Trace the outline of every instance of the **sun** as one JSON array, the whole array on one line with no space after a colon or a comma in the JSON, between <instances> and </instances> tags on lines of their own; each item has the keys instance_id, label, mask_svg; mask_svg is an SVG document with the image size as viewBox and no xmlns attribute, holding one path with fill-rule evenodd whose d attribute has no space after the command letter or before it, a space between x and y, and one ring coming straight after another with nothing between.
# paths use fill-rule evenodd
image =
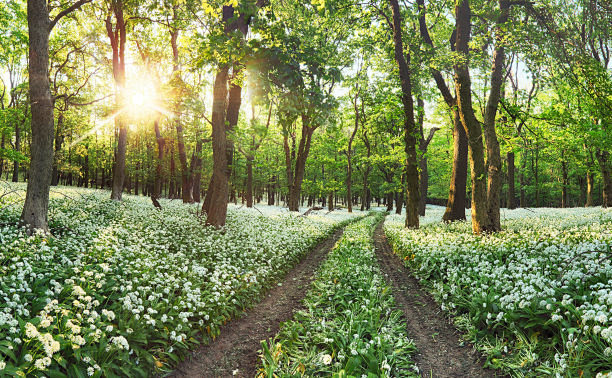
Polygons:
<instances>
[{"instance_id":1,"label":"sun","mask_svg":"<svg viewBox=\"0 0 612 378\"><path fill-rule=\"evenodd\" d=\"M158 112L159 104L158 106L159 98L158 93L153 81L146 77L138 77L133 80L129 81L125 88L124 95L124 110L132 119L139 120L152 117Z\"/></svg>"},{"instance_id":2,"label":"sun","mask_svg":"<svg viewBox=\"0 0 612 378\"><path fill-rule=\"evenodd\" d=\"M142 93L136 93L132 94L129 100L130 107L131 106L136 108L140 108L145 105L146 105L147 101L146 96Z\"/></svg>"}]
</instances>

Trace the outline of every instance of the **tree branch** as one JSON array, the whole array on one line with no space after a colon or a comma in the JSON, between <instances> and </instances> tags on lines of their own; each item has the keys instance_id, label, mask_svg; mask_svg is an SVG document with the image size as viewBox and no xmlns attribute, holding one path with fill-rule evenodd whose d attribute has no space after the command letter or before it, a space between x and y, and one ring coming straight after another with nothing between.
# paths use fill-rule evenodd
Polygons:
<instances>
[{"instance_id":1,"label":"tree branch","mask_svg":"<svg viewBox=\"0 0 612 378\"><path fill-rule=\"evenodd\" d=\"M51 32L53 28L61 18L76 10L85 4L92 2L94 0L79 0L71 6L64 10L59 13L58 14L50 23L49 28L49 32Z\"/></svg>"}]
</instances>

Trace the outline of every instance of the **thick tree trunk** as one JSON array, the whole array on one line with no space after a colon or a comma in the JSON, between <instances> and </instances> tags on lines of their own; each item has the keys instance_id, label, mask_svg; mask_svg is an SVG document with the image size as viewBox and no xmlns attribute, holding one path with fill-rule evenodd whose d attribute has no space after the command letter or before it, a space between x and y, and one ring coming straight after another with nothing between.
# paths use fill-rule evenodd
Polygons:
<instances>
[{"instance_id":1,"label":"thick tree trunk","mask_svg":"<svg viewBox=\"0 0 612 378\"><path fill-rule=\"evenodd\" d=\"M453 163L450 182L449 195L445 212L442 218L444 222L451 222L466 219L465 213L467 193L466 194L467 180L468 152L468 142L466 132L459 115L459 111L455 108L452 109L453 119L453 142L454 146L453 159Z\"/></svg>"},{"instance_id":2,"label":"thick tree trunk","mask_svg":"<svg viewBox=\"0 0 612 378\"><path fill-rule=\"evenodd\" d=\"M489 231L501 231L500 214L501 195L502 181L502 165L499 142L496 133L496 117L499 103L501 96L501 88L504 80L505 34L504 30L505 24L508 20L510 4L508 0L499 0L500 12L495 29L495 49L493 55L493 64L491 74L491 84L484 117L484 134L486 145L487 167L487 194L489 225Z\"/></svg>"},{"instance_id":3,"label":"thick tree trunk","mask_svg":"<svg viewBox=\"0 0 612 378\"><path fill-rule=\"evenodd\" d=\"M588 170L586 180L587 178L587 191L585 207L592 207L593 205L593 198L594 178L594 173Z\"/></svg>"},{"instance_id":4,"label":"thick tree trunk","mask_svg":"<svg viewBox=\"0 0 612 378\"><path fill-rule=\"evenodd\" d=\"M405 56L404 52L402 37L402 31L401 27L402 23L401 14L397 0L389 0L393 18L393 29L394 51L395 59L399 69L399 73L402 91L402 101L404 113L404 136L406 160L405 172L406 176L406 213L405 226L411 228L419 228L419 187L417 143L419 130L416 126L414 116L414 106L412 96L412 86L409 65L410 55Z\"/></svg>"},{"instance_id":5,"label":"thick tree trunk","mask_svg":"<svg viewBox=\"0 0 612 378\"><path fill-rule=\"evenodd\" d=\"M228 147L225 122L225 116L227 92L227 86L229 78L229 66L221 66L216 74L213 91L212 130L213 164L213 171L211 181L209 185L203 205L202 211L207 213L207 224L222 227L225 223L229 190L228 183L229 178L228 159Z\"/></svg>"},{"instance_id":6,"label":"thick tree trunk","mask_svg":"<svg viewBox=\"0 0 612 378\"><path fill-rule=\"evenodd\" d=\"M468 66L468 60L471 23L470 5L468 0L463 0L455 5L456 21L456 50L463 57L454 67L455 75L454 74L457 101L460 118L467 134L469 151L472 187L472 228L474 233L478 234L495 230L488 215L487 186L481 126L474 114L471 93L471 81Z\"/></svg>"},{"instance_id":7,"label":"thick tree trunk","mask_svg":"<svg viewBox=\"0 0 612 378\"><path fill-rule=\"evenodd\" d=\"M465 220L466 194L467 169L468 153L468 144L467 137L458 112L456 99L452 94L447 85L440 71L431 67L431 72L436 84L453 116L453 132L454 148L453 163L450 183L449 194L446 210L443 216L443 221L448 222L459 220ZM420 12L419 21L419 30L424 42L433 49L434 47L426 22L426 16L424 0L417 0L417 4ZM454 42L451 41L451 50L455 50Z\"/></svg>"},{"instance_id":8,"label":"thick tree trunk","mask_svg":"<svg viewBox=\"0 0 612 378\"><path fill-rule=\"evenodd\" d=\"M53 161L53 149L54 127L53 104L48 76L50 20L45 0L28 0L27 5L27 13L29 37L29 62L28 66L29 82L29 97L31 104L31 128L32 136L30 170L25 201L20 220L31 230L40 229L48 233L48 212L49 194Z\"/></svg>"},{"instance_id":9,"label":"thick tree trunk","mask_svg":"<svg viewBox=\"0 0 612 378\"><path fill-rule=\"evenodd\" d=\"M507 202L507 209L516 209L515 200L515 156L514 152L509 151L507 154L508 185Z\"/></svg>"}]
</instances>

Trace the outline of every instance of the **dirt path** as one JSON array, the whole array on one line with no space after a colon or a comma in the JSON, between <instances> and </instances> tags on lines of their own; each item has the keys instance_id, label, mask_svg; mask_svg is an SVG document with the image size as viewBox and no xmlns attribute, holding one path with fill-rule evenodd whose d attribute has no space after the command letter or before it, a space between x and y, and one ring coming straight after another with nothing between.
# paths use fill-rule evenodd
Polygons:
<instances>
[{"instance_id":1,"label":"dirt path","mask_svg":"<svg viewBox=\"0 0 612 378\"><path fill-rule=\"evenodd\" d=\"M170 375L174 377L253 377L259 364L258 350L261 346L260 342L272 337L279 331L280 323L292 318L294 311L302 308L302 301L310 285L315 271L342 235L343 229L339 229L332 235L317 245L314 250L310 253L290 271L282 282L282 286L273 287L263 301L250 310L242 318L233 320L221 328L220 336L213 342L197 350Z\"/></svg>"},{"instance_id":2,"label":"dirt path","mask_svg":"<svg viewBox=\"0 0 612 378\"><path fill-rule=\"evenodd\" d=\"M393 289L394 296L407 321L407 330L409 337L413 339L417 348L417 353L414 359L423 377L493 377L502 375L494 371L483 369L479 353L466 342L461 346L460 335L429 294L422 290L417 280L393 252L384 233L381 222L375 230L374 239L377 258L382 270Z\"/></svg>"}]
</instances>

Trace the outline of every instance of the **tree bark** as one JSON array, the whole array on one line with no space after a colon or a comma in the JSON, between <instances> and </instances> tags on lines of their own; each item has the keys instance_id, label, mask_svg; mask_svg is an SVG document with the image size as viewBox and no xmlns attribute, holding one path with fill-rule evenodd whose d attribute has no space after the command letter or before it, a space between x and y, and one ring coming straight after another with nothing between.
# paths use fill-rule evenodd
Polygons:
<instances>
[{"instance_id":1,"label":"tree bark","mask_svg":"<svg viewBox=\"0 0 612 378\"><path fill-rule=\"evenodd\" d=\"M561 207L564 208L571 207L569 206L568 185L569 185L568 174L567 162L565 160L563 151L562 150L561 155L562 180L561 197Z\"/></svg>"},{"instance_id":2,"label":"tree bark","mask_svg":"<svg viewBox=\"0 0 612 378\"><path fill-rule=\"evenodd\" d=\"M196 149L194 157L194 164L192 164L192 193L194 202L200 203L201 199L201 187L202 165L202 154L203 140L199 138L196 144Z\"/></svg>"},{"instance_id":3,"label":"tree bark","mask_svg":"<svg viewBox=\"0 0 612 378\"><path fill-rule=\"evenodd\" d=\"M448 199L446 209L442 219L445 222L450 222L458 220L465 220L467 170L468 156L468 143L466 133L461 121L457 107L457 101L449 89L440 71L430 68L431 72L435 82L446 103L453 115L453 137L454 145L453 162ZM417 0L417 4L420 12L419 21L419 27L420 33L424 41L429 47L434 48L426 22L426 12L424 0ZM455 50L454 42L451 39L451 51Z\"/></svg>"},{"instance_id":4,"label":"tree bark","mask_svg":"<svg viewBox=\"0 0 612 378\"><path fill-rule=\"evenodd\" d=\"M310 126L310 120L307 115L302 115L302 132L298 148L295 164L295 170L293 176L293 181L290 188L288 206L290 211L299 211L299 201L301 193L301 188L305 172L305 166L309 154L311 143L312 135L316 127Z\"/></svg>"},{"instance_id":5,"label":"tree bark","mask_svg":"<svg viewBox=\"0 0 612 378\"><path fill-rule=\"evenodd\" d=\"M253 167L252 169L253 163L253 158L251 157L247 157L246 162L247 175L246 192L246 205L249 209L253 207Z\"/></svg>"},{"instance_id":6,"label":"tree bark","mask_svg":"<svg viewBox=\"0 0 612 378\"><path fill-rule=\"evenodd\" d=\"M452 108L453 120L453 163L450 182L449 195L445 212L442 218L444 222L451 222L466 219L465 213L467 193L466 194L467 180L468 152L468 143L466 131L461 121L458 109L457 110L456 106Z\"/></svg>"},{"instance_id":7,"label":"tree bark","mask_svg":"<svg viewBox=\"0 0 612 378\"><path fill-rule=\"evenodd\" d=\"M161 118L157 117L154 122L154 126L156 138L158 152L156 168L153 189L151 193L151 198L153 203L155 207L161 208L158 201L160 197L161 193L162 180L163 164L165 145L165 141L161 134L160 129L160 119Z\"/></svg>"},{"instance_id":8,"label":"tree bark","mask_svg":"<svg viewBox=\"0 0 612 378\"><path fill-rule=\"evenodd\" d=\"M417 137L419 131L416 126L414 116L414 106L412 96L412 86L409 66L410 56L409 52L405 58L402 37L402 31L401 27L402 23L401 14L397 0L389 0L392 12L393 24L394 56L399 69L399 73L402 91L402 101L404 113L404 136L406 160L405 166L406 182L406 213L405 226L411 228L419 228L419 183L418 170Z\"/></svg>"},{"instance_id":9,"label":"tree bark","mask_svg":"<svg viewBox=\"0 0 612 378\"><path fill-rule=\"evenodd\" d=\"M228 150L225 120L226 99L227 95L227 85L229 77L229 66L221 66L217 72L214 84L213 93L212 126L213 170L211 181L209 185L203 205L202 211L207 213L207 224L219 227L224 226L226 216L228 196L228 185L229 175L227 154Z\"/></svg>"},{"instance_id":10,"label":"tree bark","mask_svg":"<svg viewBox=\"0 0 612 378\"><path fill-rule=\"evenodd\" d=\"M16 152L20 152L21 148L21 129L19 121L15 121L15 148ZM19 180L19 169L20 163L18 159L16 159L13 165L12 182L18 182Z\"/></svg>"},{"instance_id":11,"label":"tree bark","mask_svg":"<svg viewBox=\"0 0 612 378\"><path fill-rule=\"evenodd\" d=\"M513 151L508 151L507 154L508 185L507 202L507 209L516 209L515 200L515 155Z\"/></svg>"},{"instance_id":12,"label":"tree bark","mask_svg":"<svg viewBox=\"0 0 612 378\"><path fill-rule=\"evenodd\" d=\"M593 205L593 198L594 178L594 173L590 171L587 171L587 191L585 207L592 207Z\"/></svg>"},{"instance_id":13,"label":"tree bark","mask_svg":"<svg viewBox=\"0 0 612 378\"><path fill-rule=\"evenodd\" d=\"M177 117L175 121L175 125L177 136L177 143L179 159L181 167L181 175L182 197L183 203L193 203L194 201L192 191L192 183L189 166L187 162L187 157L184 139L184 134L182 124L180 117ZM170 39L173 56L173 80L180 82L179 59L179 54L177 42L179 34L179 30L174 28L170 28ZM181 99L176 99L176 109L179 114L180 113ZM180 93L177 87L177 93Z\"/></svg>"},{"instance_id":14,"label":"tree bark","mask_svg":"<svg viewBox=\"0 0 612 378\"><path fill-rule=\"evenodd\" d=\"M508 0L499 0L500 13L495 30L495 49L493 55L493 64L491 74L491 84L484 117L484 134L486 145L487 167L487 202L489 222L489 227L488 231L501 231L500 214L500 198L502 183L502 174L501 170L502 166L499 142L496 133L496 116L501 95L501 89L503 82L505 50L504 41L505 36L504 25L508 20L510 4Z\"/></svg>"},{"instance_id":15,"label":"tree bark","mask_svg":"<svg viewBox=\"0 0 612 378\"><path fill-rule=\"evenodd\" d=\"M113 54L113 75L115 82L115 102L117 107L120 108L124 105L124 99L123 90L125 83L125 71L126 27L123 12L123 0L118 0L112 3L112 11L116 19L116 24L114 30L111 21L111 15L107 17L105 22L107 34L110 40ZM111 199L121 201L125 178L126 153L127 147L127 129L122 116L118 115L115 119L115 126L119 131L114 165L112 182Z\"/></svg>"},{"instance_id":16,"label":"tree bark","mask_svg":"<svg viewBox=\"0 0 612 378\"><path fill-rule=\"evenodd\" d=\"M53 104L48 76L50 23L46 0L27 0L27 13L29 37L29 62L28 66L29 82L29 98L31 102L31 128L32 136L30 169L25 202L21 216L21 220L31 231L38 229L48 232L48 212L49 194L53 161L53 149L54 127Z\"/></svg>"},{"instance_id":17,"label":"tree bark","mask_svg":"<svg viewBox=\"0 0 612 378\"><path fill-rule=\"evenodd\" d=\"M469 46L471 27L470 0L463 0L455 4L456 22L456 50L461 56L461 60L454 64L456 96L460 118L467 135L469 151L472 187L472 231L477 234L492 231L493 226L488 215L487 187L481 126L475 116L473 109L471 91L471 80L468 66Z\"/></svg>"},{"instance_id":18,"label":"tree bark","mask_svg":"<svg viewBox=\"0 0 612 378\"><path fill-rule=\"evenodd\" d=\"M603 189L602 192L602 208L612 207L612 169L610 166L610 153L607 151L598 149L597 154L596 152L597 159L601 168Z\"/></svg>"},{"instance_id":19,"label":"tree bark","mask_svg":"<svg viewBox=\"0 0 612 378\"><path fill-rule=\"evenodd\" d=\"M59 182L59 155L63 144L64 138L62 131L63 120L64 118L63 113L58 114L57 126L57 130L55 131L54 150L54 158L52 176L52 181L51 186L57 186Z\"/></svg>"},{"instance_id":20,"label":"tree bark","mask_svg":"<svg viewBox=\"0 0 612 378\"><path fill-rule=\"evenodd\" d=\"M347 150L347 183L346 181L347 189L347 212L352 213L353 198L352 197L352 146L353 142L358 130L359 126L359 109L357 105L357 101L359 94L359 89L357 86L354 98L355 124L354 129L349 138Z\"/></svg>"}]
</instances>

